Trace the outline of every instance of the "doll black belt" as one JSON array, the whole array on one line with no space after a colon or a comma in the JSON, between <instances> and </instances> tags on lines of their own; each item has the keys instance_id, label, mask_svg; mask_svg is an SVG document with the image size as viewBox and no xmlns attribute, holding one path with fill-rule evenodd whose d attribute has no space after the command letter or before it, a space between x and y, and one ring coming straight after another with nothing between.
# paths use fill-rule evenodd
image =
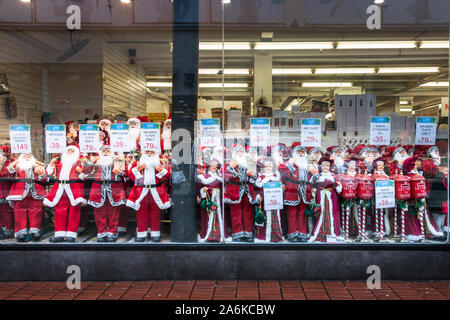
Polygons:
<instances>
[{"instance_id":1,"label":"doll black belt","mask_svg":"<svg viewBox=\"0 0 450 320\"><path fill-rule=\"evenodd\" d=\"M147 184L147 185L139 183L135 183L135 185L146 188L150 188L148 189L158 187L164 184L163 183L162 181L156 184Z\"/></svg>"},{"instance_id":2,"label":"doll black belt","mask_svg":"<svg viewBox=\"0 0 450 320\"><path fill-rule=\"evenodd\" d=\"M245 181L241 182L227 181L226 183L232 184L235 185L245 186L248 185L248 182Z\"/></svg>"},{"instance_id":3,"label":"doll black belt","mask_svg":"<svg viewBox=\"0 0 450 320\"><path fill-rule=\"evenodd\" d=\"M123 183L123 181L107 180L100 181L96 180L94 180L93 183L95 183L105 185L109 185L113 183Z\"/></svg>"},{"instance_id":4,"label":"doll black belt","mask_svg":"<svg viewBox=\"0 0 450 320\"><path fill-rule=\"evenodd\" d=\"M310 184L306 182L308 181L298 181L288 178L286 178L287 181L303 186Z\"/></svg>"},{"instance_id":5,"label":"doll black belt","mask_svg":"<svg viewBox=\"0 0 450 320\"><path fill-rule=\"evenodd\" d=\"M77 183L82 183L87 181L81 180L54 180L51 182L55 182L58 183L62 185Z\"/></svg>"}]
</instances>

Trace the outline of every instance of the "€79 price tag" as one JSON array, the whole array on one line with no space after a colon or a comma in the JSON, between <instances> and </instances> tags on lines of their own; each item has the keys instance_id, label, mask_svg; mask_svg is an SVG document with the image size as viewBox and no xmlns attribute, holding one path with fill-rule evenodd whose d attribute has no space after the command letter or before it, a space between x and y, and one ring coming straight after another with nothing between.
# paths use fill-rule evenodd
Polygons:
<instances>
[{"instance_id":1,"label":"\u20ac79 price tag","mask_svg":"<svg viewBox=\"0 0 450 320\"><path fill-rule=\"evenodd\" d=\"M436 140L437 121L436 117L417 117L416 122L416 130L415 145L434 145Z\"/></svg>"},{"instance_id":2,"label":"\u20ac79 price tag","mask_svg":"<svg viewBox=\"0 0 450 320\"><path fill-rule=\"evenodd\" d=\"M31 146L30 129L30 125L10 125L10 137L11 153L31 153Z\"/></svg>"},{"instance_id":3,"label":"\u20ac79 price tag","mask_svg":"<svg viewBox=\"0 0 450 320\"><path fill-rule=\"evenodd\" d=\"M80 152L83 153L99 153L99 126L96 124L80 124L79 134Z\"/></svg>"},{"instance_id":4,"label":"\u20ac79 price tag","mask_svg":"<svg viewBox=\"0 0 450 320\"><path fill-rule=\"evenodd\" d=\"M321 146L321 119L310 119L306 118L301 120L301 145L305 147L316 147Z\"/></svg>"},{"instance_id":5,"label":"\u20ac79 price tag","mask_svg":"<svg viewBox=\"0 0 450 320\"><path fill-rule=\"evenodd\" d=\"M129 125L124 123L114 123L116 124L111 124L110 136L111 142L110 140L111 151L114 152L129 152L130 150L129 141L130 143L129 134Z\"/></svg>"},{"instance_id":6,"label":"\u20ac79 price tag","mask_svg":"<svg viewBox=\"0 0 450 320\"><path fill-rule=\"evenodd\" d=\"M46 125L45 128L46 153L51 153L49 154L58 153L64 153L66 149L66 129L65 125Z\"/></svg>"},{"instance_id":7,"label":"\u20ac79 price tag","mask_svg":"<svg viewBox=\"0 0 450 320\"><path fill-rule=\"evenodd\" d=\"M395 189L393 180L379 180L375 182L375 193L376 209L390 208L394 208L396 206L395 201Z\"/></svg>"},{"instance_id":8,"label":"\u20ac79 price tag","mask_svg":"<svg viewBox=\"0 0 450 320\"><path fill-rule=\"evenodd\" d=\"M153 151L160 152L161 149L160 144L160 123L142 123L140 129L140 145L142 151Z\"/></svg>"},{"instance_id":9,"label":"\u20ac79 price tag","mask_svg":"<svg viewBox=\"0 0 450 320\"><path fill-rule=\"evenodd\" d=\"M252 118L250 121L250 146L255 147L267 147L270 143L271 138L270 133L270 118Z\"/></svg>"},{"instance_id":10,"label":"\u20ac79 price tag","mask_svg":"<svg viewBox=\"0 0 450 320\"><path fill-rule=\"evenodd\" d=\"M281 210L283 207L283 196L282 183L280 182L269 182L264 184L264 210Z\"/></svg>"},{"instance_id":11,"label":"\u20ac79 price tag","mask_svg":"<svg viewBox=\"0 0 450 320\"><path fill-rule=\"evenodd\" d=\"M221 144L220 119L202 119L200 124L201 124L200 128L201 134L201 146L204 147L211 147L220 146Z\"/></svg>"},{"instance_id":12,"label":"\u20ac79 price tag","mask_svg":"<svg viewBox=\"0 0 450 320\"><path fill-rule=\"evenodd\" d=\"M371 117L370 128L370 144L375 145L390 145L391 123L391 118L382 116L375 116Z\"/></svg>"}]
</instances>

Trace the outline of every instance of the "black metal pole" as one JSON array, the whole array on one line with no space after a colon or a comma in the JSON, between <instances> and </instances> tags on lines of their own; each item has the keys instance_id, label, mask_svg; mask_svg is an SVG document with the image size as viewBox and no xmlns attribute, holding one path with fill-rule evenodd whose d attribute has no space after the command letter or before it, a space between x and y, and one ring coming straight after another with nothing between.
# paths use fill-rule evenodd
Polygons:
<instances>
[{"instance_id":1,"label":"black metal pole","mask_svg":"<svg viewBox=\"0 0 450 320\"><path fill-rule=\"evenodd\" d=\"M174 0L173 5L174 20L173 33L173 76L172 99L172 158L177 164L173 166L172 177L173 184L172 193L171 226L171 239L175 242L197 242L196 205L197 189L195 179L196 170L193 157L194 125L197 113L198 89L198 72L199 40L198 23L199 9L198 0ZM185 179L180 179L181 171L187 181L179 182Z\"/></svg>"}]
</instances>

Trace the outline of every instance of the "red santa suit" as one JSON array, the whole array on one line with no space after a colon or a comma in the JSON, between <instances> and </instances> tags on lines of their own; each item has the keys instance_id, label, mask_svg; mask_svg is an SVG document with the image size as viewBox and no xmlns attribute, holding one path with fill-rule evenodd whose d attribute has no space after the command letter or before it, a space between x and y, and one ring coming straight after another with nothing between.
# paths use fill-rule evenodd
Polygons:
<instances>
[{"instance_id":1,"label":"red santa suit","mask_svg":"<svg viewBox=\"0 0 450 320\"><path fill-rule=\"evenodd\" d=\"M239 159L238 164L235 169L229 164L226 165L224 173L225 181L224 203L229 204L230 206L230 210L232 229L232 240L239 240L243 238L253 238L253 224L254 226L252 204L256 204L257 200L253 187L256 177L250 177L245 173L248 171L245 159L245 154L240 158L235 154L233 154L232 159ZM243 148L239 146L242 150L243 153ZM233 153L237 151L236 148Z\"/></svg>"},{"instance_id":2,"label":"red santa suit","mask_svg":"<svg viewBox=\"0 0 450 320\"><path fill-rule=\"evenodd\" d=\"M23 156L21 155L15 168L10 165L8 168L10 174L15 175L16 181L12 184L10 192L6 200L13 203L15 222L15 236L31 234L32 233L39 233L41 229L42 219L42 201L45 197L46 193L44 187L37 182L44 182L46 178L45 173L39 177L34 171L33 165L25 166L21 167L21 164Z\"/></svg>"},{"instance_id":3,"label":"red santa suit","mask_svg":"<svg viewBox=\"0 0 450 320\"><path fill-rule=\"evenodd\" d=\"M6 159L3 165L0 170L0 228L2 228L3 233L5 237L9 237L13 235L14 231L14 218L13 211L7 199L12 183L12 178L8 168L10 162Z\"/></svg>"},{"instance_id":4,"label":"red santa suit","mask_svg":"<svg viewBox=\"0 0 450 320\"><path fill-rule=\"evenodd\" d=\"M75 168L82 166L79 160L79 149L74 146L70 146L66 149L73 148L76 161L72 163L63 163L65 152L62 156L62 161L57 161L54 166L48 165L46 173L50 176L55 176L57 180L46 197L43 202L44 205L55 208L55 217L54 221L55 227L55 237L76 238L80 220L80 207L88 202L84 197L83 192L84 184L80 180L79 174Z\"/></svg>"},{"instance_id":5,"label":"red santa suit","mask_svg":"<svg viewBox=\"0 0 450 320\"><path fill-rule=\"evenodd\" d=\"M156 171L156 165L163 166L160 160L157 164L151 165L147 164L144 170L138 171L138 162L134 161L128 173L134 184L126 204L127 206L136 210L137 226L137 238L146 237L148 232L150 232L151 237L160 237L160 230L161 210L168 209L171 204L165 185L164 180L170 176L170 168L164 168L159 172ZM141 161L145 162L145 155L141 155Z\"/></svg>"},{"instance_id":6,"label":"red santa suit","mask_svg":"<svg viewBox=\"0 0 450 320\"><path fill-rule=\"evenodd\" d=\"M90 190L89 198L87 203L93 207L94 207L94 213L97 229L97 238L109 237L118 238L119 211L120 206L124 206L126 203L126 187L123 178L123 173L120 175L114 174L112 170L113 166L112 155L111 157L111 163L107 165L101 165L102 158L98 160L93 171L89 176L93 176L93 184ZM85 178L84 174L80 175L80 178Z\"/></svg>"}]
</instances>

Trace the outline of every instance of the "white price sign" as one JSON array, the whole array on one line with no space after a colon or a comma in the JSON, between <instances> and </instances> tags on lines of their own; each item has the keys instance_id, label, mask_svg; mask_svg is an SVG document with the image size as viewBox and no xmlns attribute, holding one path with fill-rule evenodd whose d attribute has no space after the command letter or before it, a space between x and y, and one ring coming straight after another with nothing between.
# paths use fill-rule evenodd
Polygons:
<instances>
[{"instance_id":1,"label":"white price sign","mask_svg":"<svg viewBox=\"0 0 450 320\"><path fill-rule=\"evenodd\" d=\"M159 152L161 151L160 140L160 123L142 123L140 129L140 145L142 151L147 151L149 150Z\"/></svg>"},{"instance_id":2,"label":"white price sign","mask_svg":"<svg viewBox=\"0 0 450 320\"><path fill-rule=\"evenodd\" d=\"M382 116L375 116L371 117L370 128L370 144L375 145L390 145L391 123L391 118Z\"/></svg>"},{"instance_id":3,"label":"white price sign","mask_svg":"<svg viewBox=\"0 0 450 320\"><path fill-rule=\"evenodd\" d=\"M321 146L321 119L306 118L301 120L301 145L305 147L316 147Z\"/></svg>"},{"instance_id":4,"label":"white price sign","mask_svg":"<svg viewBox=\"0 0 450 320\"><path fill-rule=\"evenodd\" d=\"M114 123L116 124L111 124L110 137L110 141L111 151L114 152L130 152L130 147L129 142L130 144L129 133L129 125L124 123Z\"/></svg>"},{"instance_id":5,"label":"white price sign","mask_svg":"<svg viewBox=\"0 0 450 320\"><path fill-rule=\"evenodd\" d=\"M283 196L282 183L280 182L269 182L264 184L264 210L281 210L283 207Z\"/></svg>"},{"instance_id":6,"label":"white price sign","mask_svg":"<svg viewBox=\"0 0 450 320\"><path fill-rule=\"evenodd\" d=\"M270 118L252 118L250 121L250 146L255 147L267 147L270 143L271 138L270 135Z\"/></svg>"},{"instance_id":7,"label":"white price sign","mask_svg":"<svg viewBox=\"0 0 450 320\"><path fill-rule=\"evenodd\" d=\"M10 137L11 153L31 153L31 146L30 129L30 125L10 125Z\"/></svg>"},{"instance_id":8,"label":"white price sign","mask_svg":"<svg viewBox=\"0 0 450 320\"><path fill-rule=\"evenodd\" d=\"M376 209L389 208L393 208L396 206L395 201L395 189L393 180L379 180L375 182L375 193Z\"/></svg>"},{"instance_id":9,"label":"white price sign","mask_svg":"<svg viewBox=\"0 0 450 320\"><path fill-rule=\"evenodd\" d=\"M80 124L79 134L80 152L83 153L99 153L99 126L96 124Z\"/></svg>"},{"instance_id":10,"label":"white price sign","mask_svg":"<svg viewBox=\"0 0 450 320\"><path fill-rule=\"evenodd\" d=\"M201 145L203 147L211 147L220 146L221 144L220 119L202 119L200 123Z\"/></svg>"},{"instance_id":11,"label":"white price sign","mask_svg":"<svg viewBox=\"0 0 450 320\"><path fill-rule=\"evenodd\" d=\"M58 153L64 153L66 149L66 129L65 125L46 125L45 128L46 153L51 153L49 154Z\"/></svg>"},{"instance_id":12,"label":"white price sign","mask_svg":"<svg viewBox=\"0 0 450 320\"><path fill-rule=\"evenodd\" d=\"M415 145L434 145L436 140L437 121L437 117L416 117L416 130Z\"/></svg>"}]
</instances>

